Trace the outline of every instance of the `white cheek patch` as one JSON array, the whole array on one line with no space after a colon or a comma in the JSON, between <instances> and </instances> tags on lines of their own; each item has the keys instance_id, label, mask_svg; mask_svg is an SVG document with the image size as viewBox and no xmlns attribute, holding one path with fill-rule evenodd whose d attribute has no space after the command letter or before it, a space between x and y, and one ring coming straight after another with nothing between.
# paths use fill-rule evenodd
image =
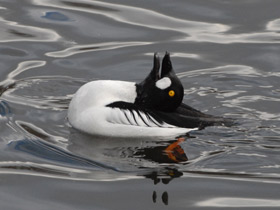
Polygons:
<instances>
[{"instance_id":1,"label":"white cheek patch","mask_svg":"<svg viewBox=\"0 0 280 210\"><path fill-rule=\"evenodd\" d=\"M171 82L170 78L166 77L165 77L161 79L156 82L156 87L163 90L164 89L165 89L169 87L170 87L171 83Z\"/></svg>"}]
</instances>

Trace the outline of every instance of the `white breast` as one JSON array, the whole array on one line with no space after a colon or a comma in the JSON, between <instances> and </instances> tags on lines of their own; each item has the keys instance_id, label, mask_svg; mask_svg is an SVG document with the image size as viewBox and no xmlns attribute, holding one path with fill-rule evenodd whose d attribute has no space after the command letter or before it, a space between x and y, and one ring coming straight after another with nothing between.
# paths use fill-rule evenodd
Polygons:
<instances>
[{"instance_id":1,"label":"white breast","mask_svg":"<svg viewBox=\"0 0 280 210\"><path fill-rule=\"evenodd\" d=\"M90 134L106 136L125 137L157 136L162 136L177 135L185 133L193 129L180 128L167 124L159 125L156 121L150 120L142 112L140 117L138 114L127 110L121 110L118 108L105 107L107 105L117 101L121 101L130 103L134 103L136 96L137 96L135 83L131 82L104 80L99 80L90 82L84 85L77 91L69 105L68 114L68 120L73 127L77 129Z\"/></svg>"}]
</instances>

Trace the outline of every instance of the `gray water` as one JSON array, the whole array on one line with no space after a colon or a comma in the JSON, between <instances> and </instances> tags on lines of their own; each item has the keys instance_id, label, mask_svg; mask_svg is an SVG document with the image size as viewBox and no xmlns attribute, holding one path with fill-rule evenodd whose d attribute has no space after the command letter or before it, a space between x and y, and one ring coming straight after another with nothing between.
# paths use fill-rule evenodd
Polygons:
<instances>
[{"instance_id":1,"label":"gray water","mask_svg":"<svg viewBox=\"0 0 280 210\"><path fill-rule=\"evenodd\" d=\"M280 209L280 156L280 121L280 87L279 83L280 49L280 0L246 0L242 1L218 0L131 1L123 0L112 1L68 0L0 0L0 196L0 208L6 210L85 209L211 209L231 207L238 209ZM140 82L146 77L152 66L152 54L159 51L162 57L165 51L170 51L174 67L185 88L184 103L210 114L234 118L239 123L232 127L212 127L190 133L172 152L168 151L177 139L163 138L123 139L95 137L82 134L71 128L66 119L68 105L75 91L86 82L98 79L122 80Z\"/></svg>"}]
</instances>

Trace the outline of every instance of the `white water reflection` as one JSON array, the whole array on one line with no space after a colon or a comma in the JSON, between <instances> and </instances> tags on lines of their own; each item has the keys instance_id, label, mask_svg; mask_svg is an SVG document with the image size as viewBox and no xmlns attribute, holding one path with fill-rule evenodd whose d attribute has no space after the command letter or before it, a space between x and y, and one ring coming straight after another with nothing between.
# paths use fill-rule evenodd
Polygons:
<instances>
[{"instance_id":1,"label":"white water reflection","mask_svg":"<svg viewBox=\"0 0 280 210\"><path fill-rule=\"evenodd\" d=\"M227 75L237 75L245 77L258 77L263 76L263 73L260 72L252 67L243 65L226 65L224 66L220 66L212 68L202 69L189 71L183 72L177 74L179 78L188 77L194 77L204 75L219 75L220 77L224 77Z\"/></svg>"},{"instance_id":2,"label":"white water reflection","mask_svg":"<svg viewBox=\"0 0 280 210\"><path fill-rule=\"evenodd\" d=\"M279 169L280 167L280 165L275 164L275 165L260 166L262 167L260 168L272 168Z\"/></svg>"},{"instance_id":3,"label":"white water reflection","mask_svg":"<svg viewBox=\"0 0 280 210\"><path fill-rule=\"evenodd\" d=\"M172 58L174 56L175 57L190 58L197 59L201 58L200 55L196 54L184 53L172 53Z\"/></svg>"},{"instance_id":4,"label":"white water reflection","mask_svg":"<svg viewBox=\"0 0 280 210\"><path fill-rule=\"evenodd\" d=\"M1 17L0 18L0 43L14 42L19 41L23 41L34 42L38 41L45 42L51 42L56 41L60 38L61 38L59 34L58 34L54 31L53 30L44 28L31 26L23 25L20 24L16 22L6 20Z\"/></svg>"},{"instance_id":5,"label":"white water reflection","mask_svg":"<svg viewBox=\"0 0 280 210\"><path fill-rule=\"evenodd\" d=\"M40 67L45 65L46 63L46 61L36 60L32 60L28 61L24 61L18 64L17 68L9 73L7 76L7 80L12 80L18 75L26 71L31 69Z\"/></svg>"},{"instance_id":6,"label":"white water reflection","mask_svg":"<svg viewBox=\"0 0 280 210\"><path fill-rule=\"evenodd\" d=\"M36 60L33 60L29 61L24 61L18 64L17 68L9 73L4 81L0 82L0 87L5 88L5 89L14 84L16 80L15 77L20 74L28 70L40 67L45 65L46 63L46 61Z\"/></svg>"},{"instance_id":7,"label":"white water reflection","mask_svg":"<svg viewBox=\"0 0 280 210\"><path fill-rule=\"evenodd\" d=\"M111 50L120 48L137 46L148 45L152 43L148 42L107 42L105 43L92 44L82 45L76 45L72 47L67 48L64 50L53 52L49 52L45 54L50 57L62 58L71 56L77 54L91 52L96 51Z\"/></svg>"},{"instance_id":8,"label":"white water reflection","mask_svg":"<svg viewBox=\"0 0 280 210\"><path fill-rule=\"evenodd\" d=\"M177 52L178 53L174 52L176 53L171 53L172 58L173 57L177 57L188 58L197 59L201 58L201 56L197 54L187 53L179 52L181 53ZM145 53L145 55L152 57L154 54L155 53Z\"/></svg>"},{"instance_id":9,"label":"white water reflection","mask_svg":"<svg viewBox=\"0 0 280 210\"><path fill-rule=\"evenodd\" d=\"M273 31L280 31L280 19L277 19L273 20L267 23L266 28L266 30Z\"/></svg>"},{"instance_id":10,"label":"white water reflection","mask_svg":"<svg viewBox=\"0 0 280 210\"><path fill-rule=\"evenodd\" d=\"M280 200L272 199L266 199L246 198L241 198L235 197L237 198L231 197L219 197L221 198L216 198L210 199L196 203L196 206L205 207L229 207L233 208L250 207L280 207Z\"/></svg>"},{"instance_id":11,"label":"white water reflection","mask_svg":"<svg viewBox=\"0 0 280 210\"><path fill-rule=\"evenodd\" d=\"M218 33L212 34L214 33L204 33L196 34L196 36L187 37L184 39L177 40L179 41L183 41L202 42L210 42L223 44L242 43L280 43L280 34L275 32L258 32L256 33L251 33L235 34L225 33L227 34Z\"/></svg>"}]
</instances>

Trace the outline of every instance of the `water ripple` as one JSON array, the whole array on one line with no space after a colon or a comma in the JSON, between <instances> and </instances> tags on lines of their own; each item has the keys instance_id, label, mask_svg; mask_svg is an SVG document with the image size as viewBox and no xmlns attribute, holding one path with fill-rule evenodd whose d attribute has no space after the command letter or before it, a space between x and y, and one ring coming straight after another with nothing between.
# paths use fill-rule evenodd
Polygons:
<instances>
[{"instance_id":1,"label":"water ripple","mask_svg":"<svg viewBox=\"0 0 280 210\"><path fill-rule=\"evenodd\" d=\"M42 139L47 142L50 142L56 144L60 144L60 146L67 142L67 139L61 136L59 136L53 135L49 133L35 125L31 123L26 122L17 120L15 123L17 126L27 132L27 133L32 135L36 137L37 138Z\"/></svg>"},{"instance_id":2,"label":"water ripple","mask_svg":"<svg viewBox=\"0 0 280 210\"><path fill-rule=\"evenodd\" d=\"M251 113L253 118L257 118L263 120L279 120L280 118L280 114L278 113L273 113L273 111L278 105L276 104L279 104L280 100L279 98L263 96L259 95L246 95L248 96L243 96L237 97L233 99L223 101L223 105L227 107L233 107L237 108L237 107L241 110L243 110L248 113ZM273 108L269 109L265 108L265 110L264 111L258 110L253 107L248 105L248 104L252 104L253 105L257 103L260 103L265 104L265 102L271 106Z\"/></svg>"},{"instance_id":3,"label":"water ripple","mask_svg":"<svg viewBox=\"0 0 280 210\"><path fill-rule=\"evenodd\" d=\"M28 42L39 42L37 41L44 42L51 42L56 41L61 38L59 34L58 34L54 31L53 30L44 28L31 26L23 25L19 24L19 23L6 20L1 17L0 18L0 43L15 42L21 41Z\"/></svg>"},{"instance_id":4,"label":"water ripple","mask_svg":"<svg viewBox=\"0 0 280 210\"><path fill-rule=\"evenodd\" d=\"M119 180L129 179L137 176L129 173L119 174L119 170L113 167L70 153L64 149L58 147L44 142L40 140L27 139L12 141L7 146L6 151L12 152L17 150L17 154L24 157L25 161L0 161L0 174L22 174L36 176L42 176L56 178L79 180L96 180L100 181ZM32 156L37 158L36 162L32 161Z\"/></svg>"},{"instance_id":5,"label":"water ripple","mask_svg":"<svg viewBox=\"0 0 280 210\"><path fill-rule=\"evenodd\" d=\"M153 10L130 6L104 2L83 0L78 3L71 1L59 1L54 4L53 1L47 0L33 0L33 3L37 5L52 7L77 11L101 15L122 23L153 29L175 31L187 35L187 37L175 40L178 41L207 42L226 44L235 43L280 43L280 35L276 32L279 28L279 19L267 22L266 27L268 31L248 33L232 34L230 32L231 26L219 23L212 23L197 21L192 21L178 18L166 15Z\"/></svg>"},{"instance_id":6,"label":"water ripple","mask_svg":"<svg viewBox=\"0 0 280 210\"><path fill-rule=\"evenodd\" d=\"M220 77L229 77L226 75L238 75L244 77L258 77L263 76L265 75L261 72L260 72L252 67L243 65L227 65L223 66L220 66L212 68L202 69L189 71L183 72L177 74L179 78L188 77L194 77L204 75L216 75Z\"/></svg>"},{"instance_id":7,"label":"water ripple","mask_svg":"<svg viewBox=\"0 0 280 210\"><path fill-rule=\"evenodd\" d=\"M47 56L52 57L62 58L71 56L77 54L83 53L96 51L111 50L120 48L137 46L148 45L152 43L148 42L107 42L105 43L92 44L82 45L77 45L73 46L61 51L51 52L46 53Z\"/></svg>"},{"instance_id":8,"label":"water ripple","mask_svg":"<svg viewBox=\"0 0 280 210\"><path fill-rule=\"evenodd\" d=\"M17 161L2 161L0 164L0 174L10 174L8 175L14 174L19 175L38 176L51 178L67 180L92 181L115 181L135 179L140 179L141 177L131 174L126 173L124 174L117 173L97 170L95 172L83 169L79 169L71 167L59 166L57 164L48 164L32 162L28 161L29 162Z\"/></svg>"},{"instance_id":9,"label":"water ripple","mask_svg":"<svg viewBox=\"0 0 280 210\"><path fill-rule=\"evenodd\" d=\"M5 90L5 95L2 97L6 100L13 103L22 105L29 106L40 109L59 110L64 110L68 108L68 105L72 97L72 94L70 94L55 96L53 95L53 91L57 91L58 86L63 86L67 83L72 84L76 82L83 83L80 79L76 78L69 77L65 76L58 75L54 76L45 76L25 78L17 81L7 90ZM38 89L41 89L41 91L38 92Z\"/></svg>"},{"instance_id":10,"label":"water ripple","mask_svg":"<svg viewBox=\"0 0 280 210\"><path fill-rule=\"evenodd\" d=\"M37 60L33 60L31 61L24 61L18 64L17 68L9 73L4 81L0 82L0 96L8 89L15 86L15 81L16 81L15 77L24 72L31 69L43 66L47 63L44 61Z\"/></svg>"},{"instance_id":11,"label":"water ripple","mask_svg":"<svg viewBox=\"0 0 280 210\"><path fill-rule=\"evenodd\" d=\"M223 44L242 43L280 43L280 34L275 32L258 32L256 33L245 33L241 34L219 33L212 34L210 33L206 33L196 34L196 36L187 37L184 39L177 40L179 41L183 41L202 42L210 42Z\"/></svg>"},{"instance_id":12,"label":"water ripple","mask_svg":"<svg viewBox=\"0 0 280 210\"><path fill-rule=\"evenodd\" d=\"M66 9L102 15L110 18L116 21L128 24L149 28L163 30L170 30L175 31L186 34L190 33L199 32L216 33L228 31L230 27L226 25L215 23L209 23L196 21L192 21L171 17L152 10L145 9L137 7L103 2L97 1L79 1L79 3L72 1L60 1L55 4L51 1L43 0L33 0L33 3L37 5Z\"/></svg>"}]
</instances>

